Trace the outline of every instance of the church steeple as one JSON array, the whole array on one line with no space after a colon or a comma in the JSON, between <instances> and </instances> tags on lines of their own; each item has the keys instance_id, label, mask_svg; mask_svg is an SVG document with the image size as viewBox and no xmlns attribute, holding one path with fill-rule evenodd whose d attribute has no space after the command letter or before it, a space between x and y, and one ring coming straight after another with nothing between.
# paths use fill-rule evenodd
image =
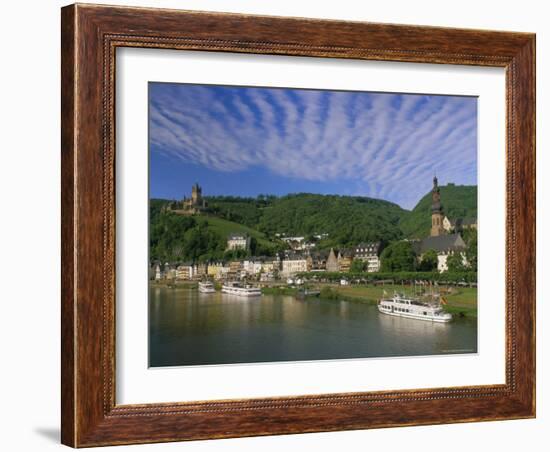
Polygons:
<instances>
[{"instance_id":1,"label":"church steeple","mask_svg":"<svg viewBox=\"0 0 550 452\"><path fill-rule=\"evenodd\" d=\"M438 180L435 174L433 179L432 200L432 204L431 208L432 214L432 219L431 236L438 236L444 234L443 221L444 217L443 208L441 204L440 191L438 184Z\"/></svg>"}]
</instances>

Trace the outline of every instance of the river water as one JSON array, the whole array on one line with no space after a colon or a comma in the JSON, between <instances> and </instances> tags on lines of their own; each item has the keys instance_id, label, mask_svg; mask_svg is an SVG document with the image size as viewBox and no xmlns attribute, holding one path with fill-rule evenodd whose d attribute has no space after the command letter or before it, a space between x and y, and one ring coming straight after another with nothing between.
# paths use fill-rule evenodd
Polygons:
<instances>
[{"instance_id":1,"label":"river water","mask_svg":"<svg viewBox=\"0 0 550 452\"><path fill-rule=\"evenodd\" d=\"M477 349L477 323L476 319L456 318L449 324L441 324L380 314L375 306L356 302L315 299L300 300L290 296L272 295L250 298L238 297L221 293L201 294L196 289L151 287L149 306L149 363L150 367L285 361L407 356L465 353L475 353Z\"/></svg>"}]
</instances>

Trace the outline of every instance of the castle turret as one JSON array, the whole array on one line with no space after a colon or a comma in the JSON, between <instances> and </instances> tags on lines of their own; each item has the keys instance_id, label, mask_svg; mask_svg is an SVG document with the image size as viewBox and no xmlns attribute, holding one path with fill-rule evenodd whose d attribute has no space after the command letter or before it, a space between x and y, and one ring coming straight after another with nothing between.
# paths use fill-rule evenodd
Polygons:
<instances>
[{"instance_id":1,"label":"castle turret","mask_svg":"<svg viewBox=\"0 0 550 452\"><path fill-rule=\"evenodd\" d=\"M195 183L192 188L192 204L195 205L200 205L202 202L202 188L197 184L199 183Z\"/></svg>"},{"instance_id":2,"label":"castle turret","mask_svg":"<svg viewBox=\"0 0 550 452\"><path fill-rule=\"evenodd\" d=\"M444 217L443 208L441 204L440 191L438 184L438 180L435 175L433 179L432 200L432 205L431 209L432 213L432 217L431 236L437 236L442 235L446 232L443 227L443 223Z\"/></svg>"}]
</instances>

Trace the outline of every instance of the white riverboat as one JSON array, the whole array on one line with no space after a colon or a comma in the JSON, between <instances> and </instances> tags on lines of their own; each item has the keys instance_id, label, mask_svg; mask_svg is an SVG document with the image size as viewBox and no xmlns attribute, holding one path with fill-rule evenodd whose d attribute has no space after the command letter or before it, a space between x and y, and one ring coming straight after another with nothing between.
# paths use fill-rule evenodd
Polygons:
<instances>
[{"instance_id":1,"label":"white riverboat","mask_svg":"<svg viewBox=\"0 0 550 452\"><path fill-rule=\"evenodd\" d=\"M259 287L255 287L250 285L243 284L236 282L229 282L222 285L222 293L246 297L250 297L261 296L261 290Z\"/></svg>"},{"instance_id":2,"label":"white riverboat","mask_svg":"<svg viewBox=\"0 0 550 452\"><path fill-rule=\"evenodd\" d=\"M215 293L215 288L212 282L207 281L205 282L199 282L198 287L199 292L204 293Z\"/></svg>"},{"instance_id":3,"label":"white riverboat","mask_svg":"<svg viewBox=\"0 0 550 452\"><path fill-rule=\"evenodd\" d=\"M450 322L453 315L445 311L441 306L441 300L436 303L432 303L421 301L417 298L411 297L396 293L393 297L381 299L378 304L378 308L379 312L389 315L442 323Z\"/></svg>"}]
</instances>

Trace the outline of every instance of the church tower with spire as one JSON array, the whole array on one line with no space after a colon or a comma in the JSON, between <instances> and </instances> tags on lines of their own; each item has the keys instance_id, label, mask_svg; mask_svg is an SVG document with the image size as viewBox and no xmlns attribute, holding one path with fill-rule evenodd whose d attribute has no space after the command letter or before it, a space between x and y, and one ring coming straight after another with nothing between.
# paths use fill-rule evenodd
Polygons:
<instances>
[{"instance_id":1,"label":"church tower with spire","mask_svg":"<svg viewBox=\"0 0 550 452\"><path fill-rule=\"evenodd\" d=\"M440 197L440 189L438 185L438 180L435 175L433 179L432 200L432 217L431 236L436 236L443 235L445 232L443 225L444 215Z\"/></svg>"}]
</instances>

